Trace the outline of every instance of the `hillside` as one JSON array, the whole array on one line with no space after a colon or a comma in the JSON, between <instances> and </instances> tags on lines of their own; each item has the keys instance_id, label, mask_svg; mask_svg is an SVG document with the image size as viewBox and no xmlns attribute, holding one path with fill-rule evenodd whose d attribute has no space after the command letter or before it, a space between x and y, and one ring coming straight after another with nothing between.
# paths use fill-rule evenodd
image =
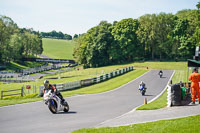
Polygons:
<instances>
[{"instance_id":1,"label":"hillside","mask_svg":"<svg viewBox=\"0 0 200 133\"><path fill-rule=\"evenodd\" d=\"M76 42L72 41L66 40L50 39L44 38L42 39L43 43L43 48L44 50L42 54L52 58L59 59L73 59L73 52Z\"/></svg>"}]
</instances>

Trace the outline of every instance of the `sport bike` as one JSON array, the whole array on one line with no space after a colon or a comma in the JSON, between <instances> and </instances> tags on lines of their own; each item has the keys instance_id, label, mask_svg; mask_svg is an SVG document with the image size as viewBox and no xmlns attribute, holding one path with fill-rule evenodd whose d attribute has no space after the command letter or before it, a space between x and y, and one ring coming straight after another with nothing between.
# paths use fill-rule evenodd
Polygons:
<instances>
[{"instance_id":1,"label":"sport bike","mask_svg":"<svg viewBox=\"0 0 200 133\"><path fill-rule=\"evenodd\" d=\"M143 97L144 94L145 95L146 90L147 88L143 85L142 84L139 88L139 90Z\"/></svg>"},{"instance_id":2,"label":"sport bike","mask_svg":"<svg viewBox=\"0 0 200 133\"><path fill-rule=\"evenodd\" d=\"M44 99L45 104L48 105L49 110L54 114L58 113L60 111L68 112L69 110L69 106L67 102L65 100L63 104L61 104L61 100L55 93L50 90L45 90L44 93L43 97Z\"/></svg>"}]
</instances>

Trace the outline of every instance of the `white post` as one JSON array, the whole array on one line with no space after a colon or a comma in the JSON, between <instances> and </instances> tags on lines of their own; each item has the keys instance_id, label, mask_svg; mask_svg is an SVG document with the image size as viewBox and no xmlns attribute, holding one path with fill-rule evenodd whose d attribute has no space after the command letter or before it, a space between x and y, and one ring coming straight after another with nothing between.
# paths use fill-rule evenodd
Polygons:
<instances>
[{"instance_id":1,"label":"white post","mask_svg":"<svg viewBox=\"0 0 200 133\"><path fill-rule=\"evenodd\" d=\"M3 98L3 89L1 87L1 101Z\"/></svg>"},{"instance_id":2,"label":"white post","mask_svg":"<svg viewBox=\"0 0 200 133\"><path fill-rule=\"evenodd\" d=\"M198 57L199 55L199 46L196 46L195 55L196 56Z\"/></svg>"},{"instance_id":3,"label":"white post","mask_svg":"<svg viewBox=\"0 0 200 133\"><path fill-rule=\"evenodd\" d=\"M187 69L187 84L188 86L188 82L189 72L189 66Z\"/></svg>"},{"instance_id":4,"label":"white post","mask_svg":"<svg viewBox=\"0 0 200 133\"><path fill-rule=\"evenodd\" d=\"M167 99L168 103L167 101L167 107L171 107L171 86L169 84L168 86L167 93L168 91Z\"/></svg>"}]
</instances>

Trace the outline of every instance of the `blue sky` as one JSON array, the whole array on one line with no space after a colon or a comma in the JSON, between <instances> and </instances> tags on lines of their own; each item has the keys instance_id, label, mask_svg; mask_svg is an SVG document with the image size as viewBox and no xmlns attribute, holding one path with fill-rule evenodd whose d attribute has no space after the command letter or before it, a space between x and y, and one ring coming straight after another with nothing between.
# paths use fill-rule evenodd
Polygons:
<instances>
[{"instance_id":1,"label":"blue sky","mask_svg":"<svg viewBox=\"0 0 200 133\"><path fill-rule=\"evenodd\" d=\"M0 15L4 15L9 17L13 19L16 24L21 28L23 27L28 28L33 28L34 30L42 32L42 31L47 32L54 30L63 32L71 35L84 33L91 28L99 24L101 20L105 20L111 23L114 21L119 21L126 18L131 18L136 19L142 15L155 13L157 14L161 12L170 13L174 14L178 11L184 9L196 9L196 5L200 0L0 0Z\"/></svg>"}]
</instances>

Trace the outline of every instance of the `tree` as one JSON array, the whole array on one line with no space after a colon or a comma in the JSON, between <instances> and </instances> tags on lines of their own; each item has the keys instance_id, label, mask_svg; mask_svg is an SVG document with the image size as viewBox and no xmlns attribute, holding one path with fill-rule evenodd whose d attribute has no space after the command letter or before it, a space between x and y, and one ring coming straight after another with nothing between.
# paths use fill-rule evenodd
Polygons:
<instances>
[{"instance_id":1,"label":"tree","mask_svg":"<svg viewBox=\"0 0 200 133\"><path fill-rule=\"evenodd\" d=\"M189 39L189 35L187 33L187 29L189 25L188 20L184 19L185 20L179 19L177 21L176 19L176 24L174 28L172 36L173 36L174 42L175 47L174 54L176 58L179 56L184 57L188 57L186 56L192 54L190 53L191 49L195 48L194 47L194 44L192 47L192 43L187 39Z\"/></svg>"},{"instance_id":2,"label":"tree","mask_svg":"<svg viewBox=\"0 0 200 133\"><path fill-rule=\"evenodd\" d=\"M1 49L0 54L0 61L4 63L8 63L11 59L10 58L11 54L9 50L10 50L10 47L9 42L11 37L14 33L18 32L18 28L17 26L11 18L4 16L0 16L0 45Z\"/></svg>"},{"instance_id":3,"label":"tree","mask_svg":"<svg viewBox=\"0 0 200 133\"><path fill-rule=\"evenodd\" d=\"M198 4L196 6L199 11L200 9L200 2L198 2Z\"/></svg>"},{"instance_id":4,"label":"tree","mask_svg":"<svg viewBox=\"0 0 200 133\"><path fill-rule=\"evenodd\" d=\"M112 25L106 22L107 21L101 21L99 25L90 29L86 34L79 36L79 39L78 37L77 41L79 45L76 49L74 53L74 56L79 63L84 63L86 67L93 67L107 65L109 64L109 53L110 45L112 42L111 28Z\"/></svg>"},{"instance_id":5,"label":"tree","mask_svg":"<svg viewBox=\"0 0 200 133\"><path fill-rule=\"evenodd\" d=\"M149 57L154 60L156 48L155 45L156 47L156 27L157 29L156 25L155 20L156 22L156 14L147 14L145 15L140 17L139 20L140 26L137 32L137 34L139 38L140 43L143 43L141 44L146 46L144 48L145 50L145 56L146 58Z\"/></svg>"},{"instance_id":6,"label":"tree","mask_svg":"<svg viewBox=\"0 0 200 133\"><path fill-rule=\"evenodd\" d=\"M111 46L114 51L112 52L112 56L114 60L118 60L120 62L128 61L132 61L134 58L139 56L140 54L138 50L140 47L138 44L138 42L136 32L138 28L139 24L138 20L129 18L130 19L124 19L114 25L112 30L112 34L114 38L114 42L115 41L112 46Z\"/></svg>"},{"instance_id":7,"label":"tree","mask_svg":"<svg viewBox=\"0 0 200 133\"><path fill-rule=\"evenodd\" d=\"M72 40L72 36L67 34L64 34L64 39L68 40Z\"/></svg>"},{"instance_id":8,"label":"tree","mask_svg":"<svg viewBox=\"0 0 200 133\"><path fill-rule=\"evenodd\" d=\"M73 39L78 38L78 35L76 34L74 34Z\"/></svg>"},{"instance_id":9,"label":"tree","mask_svg":"<svg viewBox=\"0 0 200 133\"><path fill-rule=\"evenodd\" d=\"M154 21L155 24L157 28L156 29L156 45L157 57L158 55L161 61L163 58L168 59L173 57L170 57L171 55L172 44L170 39L169 36L171 31L173 30L175 23L174 23L177 18L177 17L171 14L170 14L161 13L156 16L156 21Z\"/></svg>"},{"instance_id":10,"label":"tree","mask_svg":"<svg viewBox=\"0 0 200 133\"><path fill-rule=\"evenodd\" d=\"M78 64L87 64L86 55L87 57L86 52L87 47L88 43L87 41L88 35L89 34L85 34L81 36L74 41L78 42L76 43L77 45L75 47L73 55L75 59Z\"/></svg>"},{"instance_id":11,"label":"tree","mask_svg":"<svg viewBox=\"0 0 200 133\"><path fill-rule=\"evenodd\" d=\"M60 39L64 39L64 34L62 32L58 32L58 38Z\"/></svg>"},{"instance_id":12,"label":"tree","mask_svg":"<svg viewBox=\"0 0 200 133\"><path fill-rule=\"evenodd\" d=\"M12 35L9 43L10 47L10 48L9 52L13 54L10 54L10 58L14 61L19 61L23 56L23 49L24 51L23 47L22 43L23 44L22 36L18 33L16 33Z\"/></svg>"},{"instance_id":13,"label":"tree","mask_svg":"<svg viewBox=\"0 0 200 133\"><path fill-rule=\"evenodd\" d=\"M199 44L199 35L200 19L200 15L199 10L181 10L183 11L179 11L176 15L180 18L179 19L185 20L184 19L188 21L187 31L186 29L185 34L186 35L179 40L182 42L180 42L181 47L179 49L181 52L183 49L185 50L183 54L182 52L182 57L185 52L187 57L188 58L192 58L192 57L194 54L195 46L198 46Z\"/></svg>"}]
</instances>

